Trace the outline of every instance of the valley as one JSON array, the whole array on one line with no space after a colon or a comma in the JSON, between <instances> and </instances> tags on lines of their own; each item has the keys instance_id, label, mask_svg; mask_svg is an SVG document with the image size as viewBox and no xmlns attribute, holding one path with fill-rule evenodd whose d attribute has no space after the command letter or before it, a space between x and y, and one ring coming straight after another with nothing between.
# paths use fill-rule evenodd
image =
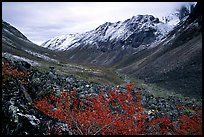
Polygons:
<instances>
[{"instance_id":1,"label":"valley","mask_svg":"<svg viewBox=\"0 0 204 137\"><path fill-rule=\"evenodd\" d=\"M161 20L151 15L136 15L123 21L113 22L107 22L90 31L84 33L68 34L55 37L46 41L40 45L34 43L12 25L2 20L2 114L3 112L2 133L5 135L127 135L202 135L202 25L201 4L198 3L185 13L181 12L177 12L173 13Z\"/></svg>"}]
</instances>

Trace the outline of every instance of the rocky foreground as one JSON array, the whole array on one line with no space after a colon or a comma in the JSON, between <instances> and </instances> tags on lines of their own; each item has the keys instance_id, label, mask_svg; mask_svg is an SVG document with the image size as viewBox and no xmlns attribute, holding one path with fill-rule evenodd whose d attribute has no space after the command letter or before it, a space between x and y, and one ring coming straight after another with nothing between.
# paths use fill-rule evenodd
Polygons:
<instances>
[{"instance_id":1,"label":"rocky foreground","mask_svg":"<svg viewBox=\"0 0 204 137\"><path fill-rule=\"evenodd\" d=\"M75 91L76 99L86 102L88 98L98 98L102 93L104 98L108 98L103 101L110 99L107 103L111 104L110 95L111 92L118 92L126 94L128 90L124 87L120 86L109 86L77 79L71 75L64 76L56 74L54 67L50 67L50 70L46 72L41 72L34 68L29 63L22 61L17 61L8 59L2 57L2 117L2 134L7 135L44 135L67 134L67 135L82 134L137 134L151 135L158 134L177 134L181 135L186 134L191 134L202 135L202 99L191 99L187 97L182 98L178 96L169 96L166 98L154 96L144 88L140 86L135 86L131 91L135 102L139 102L138 106L143 109L137 110L137 116L135 122L142 132L130 130L135 128L130 127L127 131L122 131L121 125L125 126L125 122L116 124L117 127L121 127L120 132L112 131L110 130L112 121L106 124L106 129L102 127L98 126L95 132L86 132L82 130L83 124L80 126L73 126L73 122L69 124L68 119L58 118L64 110L57 111L61 107L68 112L63 116L68 116L68 113L72 114L73 107L70 106L68 111L64 106L59 106L59 102L53 102L52 98L47 98L50 97L61 99L62 92L68 95L71 91ZM122 108L114 110L112 105L110 110L112 114L117 113L117 116L126 114ZM44 111L42 101L52 104L52 110ZM95 110L91 110L89 112L90 116L94 112L99 112ZM171 122L165 121L164 117L168 118ZM166 122L171 125L161 125ZM143 118L138 121L140 114ZM104 124L104 120L100 122L100 125ZM45 101L45 98L51 100ZM80 132L76 131L81 128ZM138 98L135 98L136 94ZM70 98L71 96L65 96ZM117 123L117 120L113 121ZM88 102L86 107L88 107ZM115 128L116 130L120 128Z\"/></svg>"}]
</instances>

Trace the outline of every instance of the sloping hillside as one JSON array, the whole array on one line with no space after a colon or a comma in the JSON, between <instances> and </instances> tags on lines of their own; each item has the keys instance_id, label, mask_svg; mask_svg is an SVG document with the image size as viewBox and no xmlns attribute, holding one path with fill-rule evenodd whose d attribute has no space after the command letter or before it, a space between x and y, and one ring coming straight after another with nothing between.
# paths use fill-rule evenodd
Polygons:
<instances>
[{"instance_id":1,"label":"sloping hillside","mask_svg":"<svg viewBox=\"0 0 204 137\"><path fill-rule=\"evenodd\" d=\"M186 21L182 22L165 38L162 41L157 47L150 49L141 51L138 53L124 60L119 64L115 67L122 73L128 74L135 78L143 79L147 82L151 83L155 83L167 89L172 89L177 92L189 96L200 97L202 94L202 75L201 77L202 71L202 34L201 30L202 26L201 23L202 19L201 14L193 12L192 14ZM194 11L199 12L197 5ZM198 14L196 18L194 14Z\"/></svg>"}]
</instances>

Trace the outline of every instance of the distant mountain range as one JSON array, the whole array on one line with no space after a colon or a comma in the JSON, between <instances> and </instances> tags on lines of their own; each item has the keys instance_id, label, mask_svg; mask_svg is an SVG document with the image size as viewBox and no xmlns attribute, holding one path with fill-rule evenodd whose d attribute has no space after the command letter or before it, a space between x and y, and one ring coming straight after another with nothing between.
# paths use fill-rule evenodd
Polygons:
<instances>
[{"instance_id":1,"label":"distant mountain range","mask_svg":"<svg viewBox=\"0 0 204 137\"><path fill-rule=\"evenodd\" d=\"M160 41L162 37L163 37L170 31L182 20L186 19L190 11L186 6L184 11L182 10L176 11L165 17L163 17L161 21L157 18L151 15L138 15L124 21L119 21L114 23L108 22L101 25L95 29L81 34L70 34L58 36L51 39L43 43L41 46L53 50L61 50L63 51L72 49L77 47L84 48L95 48L102 51L108 51L116 49L138 48L142 48L147 47L154 45Z\"/></svg>"},{"instance_id":2,"label":"distant mountain range","mask_svg":"<svg viewBox=\"0 0 204 137\"><path fill-rule=\"evenodd\" d=\"M152 44L152 42L155 42L161 39L161 37L168 33L173 27L173 25L169 25L160 21L156 18L151 15L136 15L138 16L134 16L130 19L128 19L122 22L117 22L113 23L107 22L101 25L95 29L85 33L79 34L71 34L59 36L49 40L41 45L43 47L48 48L52 50L67 50L72 49L78 47L95 48L103 51L116 49L118 48L122 48L122 49L130 47L136 48L140 46L141 45L147 45L147 46ZM106 44L110 42L109 46Z\"/></svg>"}]
</instances>

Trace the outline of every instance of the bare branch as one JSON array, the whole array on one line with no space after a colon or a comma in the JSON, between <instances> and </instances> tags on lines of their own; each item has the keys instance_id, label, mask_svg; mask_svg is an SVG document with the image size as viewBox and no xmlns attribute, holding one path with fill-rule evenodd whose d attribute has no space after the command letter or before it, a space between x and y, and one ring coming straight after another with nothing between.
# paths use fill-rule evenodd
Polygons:
<instances>
[{"instance_id":1,"label":"bare branch","mask_svg":"<svg viewBox=\"0 0 204 137\"><path fill-rule=\"evenodd\" d=\"M95 135L101 131L101 130L110 125L116 121L120 118L122 117L119 117L117 118L108 124L104 126L97 131L96 131L94 135ZM118 117L118 114L117 115Z\"/></svg>"},{"instance_id":2,"label":"bare branch","mask_svg":"<svg viewBox=\"0 0 204 137\"><path fill-rule=\"evenodd\" d=\"M78 126L77 122L75 121L71 114L70 115L72 119L76 124L76 126L78 130L81 134L82 136L83 134L83 133Z\"/></svg>"}]
</instances>

